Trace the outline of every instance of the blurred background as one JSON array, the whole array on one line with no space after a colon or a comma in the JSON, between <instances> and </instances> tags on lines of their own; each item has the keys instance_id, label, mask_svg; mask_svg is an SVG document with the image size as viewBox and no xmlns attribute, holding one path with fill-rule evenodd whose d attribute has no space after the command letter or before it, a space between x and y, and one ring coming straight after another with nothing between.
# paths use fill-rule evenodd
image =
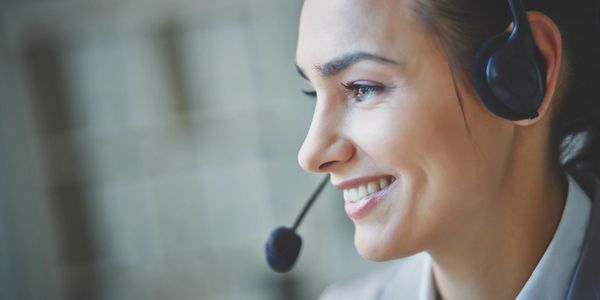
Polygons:
<instances>
[{"instance_id":1,"label":"blurred background","mask_svg":"<svg viewBox=\"0 0 600 300\"><path fill-rule=\"evenodd\" d=\"M331 282L356 276L381 266L365 262L356 253L353 244L353 226L344 213L340 193L329 186L299 229L305 244L295 270L282 276L269 270L264 259L264 243L271 229L278 225L290 225L321 176L307 174L297 165L296 154L310 123L314 102L299 92L306 87L294 69L297 24L302 1L244 0L0 0L0 299L262 299L314 299Z\"/></svg>"}]
</instances>

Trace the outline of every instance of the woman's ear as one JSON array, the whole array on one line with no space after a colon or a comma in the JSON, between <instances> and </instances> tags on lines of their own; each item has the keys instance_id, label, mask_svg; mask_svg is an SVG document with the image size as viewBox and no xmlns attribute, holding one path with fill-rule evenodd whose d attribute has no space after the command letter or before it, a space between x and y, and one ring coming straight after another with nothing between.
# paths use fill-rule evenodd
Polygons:
<instances>
[{"instance_id":1,"label":"woman's ear","mask_svg":"<svg viewBox=\"0 0 600 300\"><path fill-rule=\"evenodd\" d=\"M534 11L528 11L528 18L535 45L539 50L546 64L546 90L540 106L538 109L538 117L531 119L512 121L519 126L526 126L534 124L548 115L551 105L557 94L557 86L562 63L563 49L561 34L555 22L545 14ZM511 25L509 29L512 29L512 23Z\"/></svg>"}]
</instances>

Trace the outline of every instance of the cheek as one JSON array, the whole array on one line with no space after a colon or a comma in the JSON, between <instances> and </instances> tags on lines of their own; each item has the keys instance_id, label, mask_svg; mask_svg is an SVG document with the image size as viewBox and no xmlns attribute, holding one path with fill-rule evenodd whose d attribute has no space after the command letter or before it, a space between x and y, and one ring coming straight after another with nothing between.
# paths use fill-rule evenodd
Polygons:
<instances>
[{"instance_id":1,"label":"cheek","mask_svg":"<svg viewBox=\"0 0 600 300\"><path fill-rule=\"evenodd\" d=\"M489 170L475 139L467 129L462 111L456 98L447 96L449 91L441 91L435 94L397 98L393 104L349 114L349 131L355 144L360 147L363 153L378 164L395 171L405 185L397 193L385 214L380 216L378 222L358 224L356 237L364 255L376 260L403 256L422 249L432 244L437 237L442 237L448 229L461 225L453 221L463 219L478 209L473 196L490 190L481 180ZM474 124L469 121L469 126L479 126L479 120L474 120ZM368 245L378 245L377 249L370 249ZM472 108L465 106L465 111ZM413 243L406 243L407 239Z\"/></svg>"},{"instance_id":2,"label":"cheek","mask_svg":"<svg viewBox=\"0 0 600 300\"><path fill-rule=\"evenodd\" d=\"M417 97L403 103L401 98L395 103L374 109L357 112L352 114L349 130L353 142L373 159L380 162L401 172L416 168L440 172L453 166L459 164L463 166L474 158L474 145L467 132L460 107L456 100L448 97L434 99Z\"/></svg>"}]
</instances>

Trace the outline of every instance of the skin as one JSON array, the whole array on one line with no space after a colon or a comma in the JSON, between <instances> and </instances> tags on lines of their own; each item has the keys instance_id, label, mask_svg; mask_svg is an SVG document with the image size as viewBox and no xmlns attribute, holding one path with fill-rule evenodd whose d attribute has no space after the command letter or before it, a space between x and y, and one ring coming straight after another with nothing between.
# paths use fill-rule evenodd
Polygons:
<instances>
[{"instance_id":1,"label":"skin","mask_svg":"<svg viewBox=\"0 0 600 300\"><path fill-rule=\"evenodd\" d=\"M530 12L529 17L535 41L547 63L547 90L537 118L532 120L510 121L498 118L486 109L468 82L455 81L463 106L462 111L448 61L436 36L427 30L411 9L412 0L307 0L302 10L297 51L297 65L317 94L313 119L305 141L298 155L299 164L309 172L330 173L332 184L367 176L392 176L397 179L391 189L367 216L355 219L355 246L363 257L377 262L405 257L425 250L433 257L433 271L437 287L444 299L514 299L529 277L550 242L560 220L566 197L566 182L564 176L551 168L548 138L553 100L556 96L562 60L562 45L560 33L552 20L540 13ZM340 69L323 68L326 64L348 54L357 52L373 54L386 59L359 59ZM357 83L381 88L356 88ZM356 85L348 89L343 85Z\"/></svg>"}]
</instances>

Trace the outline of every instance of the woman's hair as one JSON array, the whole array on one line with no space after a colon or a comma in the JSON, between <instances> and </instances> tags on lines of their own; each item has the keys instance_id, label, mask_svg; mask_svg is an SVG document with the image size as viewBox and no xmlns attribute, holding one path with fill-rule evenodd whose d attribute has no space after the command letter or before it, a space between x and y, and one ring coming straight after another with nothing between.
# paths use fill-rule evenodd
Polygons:
<instances>
[{"instance_id":1,"label":"woman's hair","mask_svg":"<svg viewBox=\"0 0 600 300\"><path fill-rule=\"evenodd\" d=\"M566 172L585 171L600 176L600 16L600 0L524 0L526 9L541 12L550 17L557 25L563 38L565 67L567 71L560 79L557 97L554 101L558 106L553 108L552 123L550 133L550 148L554 167L562 166ZM427 28L434 32L440 40L449 59L450 67L455 75L470 82L472 64L477 50L485 40L504 31L512 19L507 0L415 0L415 11Z\"/></svg>"}]
</instances>

